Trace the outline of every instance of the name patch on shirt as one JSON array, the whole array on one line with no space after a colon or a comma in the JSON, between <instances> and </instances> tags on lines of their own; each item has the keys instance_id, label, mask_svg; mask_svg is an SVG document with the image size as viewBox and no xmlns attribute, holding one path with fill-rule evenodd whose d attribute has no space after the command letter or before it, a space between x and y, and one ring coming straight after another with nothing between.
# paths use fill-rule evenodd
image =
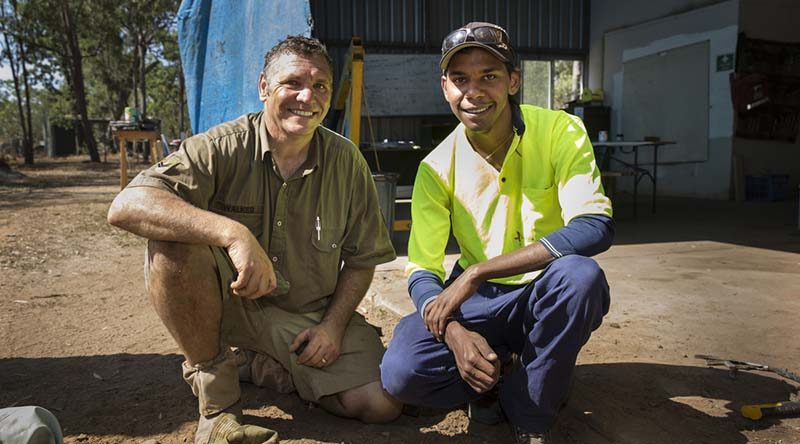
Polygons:
<instances>
[{"instance_id":1,"label":"name patch on shirt","mask_svg":"<svg viewBox=\"0 0 800 444\"><path fill-rule=\"evenodd\" d=\"M213 208L220 211L253 214L261 212L260 208L253 206L247 206L227 204L222 202L214 202Z\"/></svg>"}]
</instances>

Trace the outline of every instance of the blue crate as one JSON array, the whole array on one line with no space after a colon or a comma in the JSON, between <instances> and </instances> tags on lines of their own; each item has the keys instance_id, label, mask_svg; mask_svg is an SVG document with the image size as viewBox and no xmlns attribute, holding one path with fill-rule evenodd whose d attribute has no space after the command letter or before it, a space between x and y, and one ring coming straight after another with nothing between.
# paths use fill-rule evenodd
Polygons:
<instances>
[{"instance_id":1,"label":"blue crate","mask_svg":"<svg viewBox=\"0 0 800 444\"><path fill-rule=\"evenodd\" d=\"M784 174L772 174L774 175L754 176L745 176L745 190L746 200L753 201L779 201L789 199L789 176Z\"/></svg>"}]
</instances>

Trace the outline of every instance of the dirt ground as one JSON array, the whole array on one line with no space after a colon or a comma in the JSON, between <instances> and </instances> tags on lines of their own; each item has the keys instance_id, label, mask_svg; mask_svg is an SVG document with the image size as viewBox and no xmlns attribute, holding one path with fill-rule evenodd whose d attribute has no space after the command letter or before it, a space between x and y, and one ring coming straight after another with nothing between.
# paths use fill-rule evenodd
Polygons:
<instances>
[{"instance_id":1,"label":"dirt ground","mask_svg":"<svg viewBox=\"0 0 800 444\"><path fill-rule=\"evenodd\" d=\"M785 401L796 395L799 385L768 372L743 372L733 379L725 369L711 369L693 355L701 353L759 362L800 371L800 235L796 227L797 207L791 203L763 204L663 200L657 217L648 213L634 219L620 206L617 244L598 258L612 287L612 309L579 358L575 389L559 423L559 436L565 443L800 443L800 418L768 419L753 423L737 413L743 404ZM51 410L60 420L68 443L191 443L197 416L195 399L180 376L181 355L145 299L142 280L143 240L105 224L106 211L118 188L117 163L91 164L79 157L60 160L40 158L34 167L11 166L25 177L0 172L0 407L39 404ZM243 399L249 422L275 429L287 443L480 443L511 442L507 427L470 424L463 409L417 417L403 416L393 424L377 426L336 418L292 396L244 384ZM382 267L360 310L383 331L387 343L399 315L375 304L375 294L404 291L405 283L399 267Z\"/></svg>"}]
</instances>

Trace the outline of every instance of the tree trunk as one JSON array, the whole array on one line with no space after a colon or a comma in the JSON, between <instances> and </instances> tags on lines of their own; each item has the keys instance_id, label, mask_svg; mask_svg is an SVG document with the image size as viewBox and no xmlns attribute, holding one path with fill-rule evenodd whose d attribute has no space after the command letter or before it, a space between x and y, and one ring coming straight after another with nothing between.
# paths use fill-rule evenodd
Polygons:
<instances>
[{"instance_id":1,"label":"tree trunk","mask_svg":"<svg viewBox=\"0 0 800 444\"><path fill-rule=\"evenodd\" d=\"M26 60L26 52L23 44L18 41L18 48L20 55L20 61L22 69L22 77L25 96L26 122L27 133L23 139L23 153L25 161L25 164L32 165L34 162L34 154L32 120L30 98L30 88Z\"/></svg>"},{"instance_id":2,"label":"tree trunk","mask_svg":"<svg viewBox=\"0 0 800 444\"><path fill-rule=\"evenodd\" d=\"M8 59L15 93L17 101L17 105L21 130L23 137L28 133L25 127L24 111L21 91L19 83L19 76L17 72L17 61L11 49L11 45L9 41L8 34L4 32L3 36L4 38L4 47L7 59Z\"/></svg>"},{"instance_id":3,"label":"tree trunk","mask_svg":"<svg viewBox=\"0 0 800 444\"><path fill-rule=\"evenodd\" d=\"M129 94L127 91L118 90L114 95L115 97L115 102L114 106L113 113L114 120L122 120L124 117L124 108L127 106Z\"/></svg>"},{"instance_id":4,"label":"tree trunk","mask_svg":"<svg viewBox=\"0 0 800 444\"><path fill-rule=\"evenodd\" d=\"M137 50L139 54L139 86L141 94L141 114L142 118L147 118L147 105L146 82L146 60L147 46L143 38L140 38Z\"/></svg>"},{"instance_id":5,"label":"tree trunk","mask_svg":"<svg viewBox=\"0 0 800 444\"><path fill-rule=\"evenodd\" d=\"M4 30L3 34L5 51L7 57L9 62L16 97L19 116L19 121L22 134L22 149L25 164L33 164L32 135L30 113L30 104L27 75L27 71L24 64L24 52L21 52L23 47L21 43L17 40L17 52L19 60L12 50L12 46L8 36L8 32ZM23 102L22 88L20 84L20 80L24 80L25 92L25 101ZM16 18L16 1L11 2L14 15ZM1 4L2 10L2 16L6 19L5 8ZM21 66L22 72L17 71ZM23 79L20 79L20 74L22 74Z\"/></svg>"},{"instance_id":6,"label":"tree trunk","mask_svg":"<svg viewBox=\"0 0 800 444\"><path fill-rule=\"evenodd\" d=\"M582 63L579 61L573 61L572 78L572 99L579 99L582 91Z\"/></svg>"},{"instance_id":7,"label":"tree trunk","mask_svg":"<svg viewBox=\"0 0 800 444\"><path fill-rule=\"evenodd\" d=\"M82 68L82 56L72 15L67 1L61 1L61 16L67 41L70 67L69 68L72 73L72 85L76 111L79 117L80 129L87 147L92 162L100 162L100 158L91 125L88 118L88 112L86 99L85 86Z\"/></svg>"},{"instance_id":8,"label":"tree trunk","mask_svg":"<svg viewBox=\"0 0 800 444\"><path fill-rule=\"evenodd\" d=\"M133 70L131 74L132 82L132 89L134 101L134 107L140 110L139 93L139 66L140 66L138 49L139 45L138 40L138 35L136 35L134 43L134 51Z\"/></svg>"}]
</instances>

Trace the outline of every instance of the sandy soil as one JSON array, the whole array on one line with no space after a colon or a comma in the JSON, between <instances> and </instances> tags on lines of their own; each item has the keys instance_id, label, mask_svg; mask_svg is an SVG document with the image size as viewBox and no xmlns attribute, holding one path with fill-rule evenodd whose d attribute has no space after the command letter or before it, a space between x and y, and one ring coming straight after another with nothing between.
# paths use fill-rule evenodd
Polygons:
<instances>
[{"instance_id":1,"label":"sandy soil","mask_svg":"<svg viewBox=\"0 0 800 444\"><path fill-rule=\"evenodd\" d=\"M163 444L192 442L196 418L196 402L180 375L181 355L144 297L142 279L143 240L106 225L105 216L118 184L116 164L89 164L82 157L63 160L39 159L35 167L15 167L24 177L0 173L0 362L0 406L41 404L60 419L68 443L158 442ZM760 359L798 370L800 351L797 325L800 258L796 251L768 251L716 242L693 242L696 255L671 262L688 248L679 244L631 245L613 249L600 259L616 292L613 310L581 354L575 389L560 423L560 438L569 443L800 443L800 419L771 419L754 423L739 416L738 409L742 404L788 400L799 386L768 372L746 372L733 379L723 370L705 368L693 353L741 353L734 358ZM506 426L471 425L463 409L417 417L404 416L393 424L376 426L335 418L295 397L244 384L242 396L249 422L278 430L285 443L351 443L490 443L511 441ZM382 329L387 343L399 316L375 305L369 296L359 309ZM406 285L398 269L388 269L377 273L371 292L397 291ZM741 271L755 269L776 292L761 292ZM658 301L647 297L653 287L671 289ZM727 264L725 274L703 273L720 261ZM737 292L754 295L743 304L728 302ZM757 258L757 254L770 254L767 264Z\"/></svg>"}]
</instances>

